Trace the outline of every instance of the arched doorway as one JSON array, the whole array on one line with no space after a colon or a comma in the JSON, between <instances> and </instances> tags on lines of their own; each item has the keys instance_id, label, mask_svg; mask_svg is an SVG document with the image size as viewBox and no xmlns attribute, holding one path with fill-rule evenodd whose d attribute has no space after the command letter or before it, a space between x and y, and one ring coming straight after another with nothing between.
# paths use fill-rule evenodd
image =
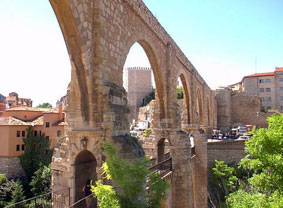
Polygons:
<instances>
[{"instance_id":1,"label":"arched doorway","mask_svg":"<svg viewBox=\"0 0 283 208\"><path fill-rule=\"evenodd\" d=\"M159 163L169 158L170 156L170 147L169 149L170 144L168 140L168 139L163 138L159 140L157 144L157 163Z\"/></svg>"},{"instance_id":2,"label":"arched doorway","mask_svg":"<svg viewBox=\"0 0 283 208\"><path fill-rule=\"evenodd\" d=\"M93 184L97 179L97 175L96 171L97 163L95 158L92 153L86 150L82 150L76 157L74 166L75 174L75 201L77 201L85 197L83 190L83 188L85 185L88 179L92 180ZM85 207L85 201L82 201L84 202L78 204L75 208ZM94 199L90 207L97 207L95 200Z\"/></svg>"}]
</instances>

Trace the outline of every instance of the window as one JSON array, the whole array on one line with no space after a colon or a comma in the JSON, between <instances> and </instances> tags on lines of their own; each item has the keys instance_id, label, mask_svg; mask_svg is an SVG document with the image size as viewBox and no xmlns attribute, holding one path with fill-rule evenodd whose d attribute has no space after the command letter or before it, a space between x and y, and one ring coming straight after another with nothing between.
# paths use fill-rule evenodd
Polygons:
<instances>
[{"instance_id":1,"label":"window","mask_svg":"<svg viewBox=\"0 0 283 208\"><path fill-rule=\"evenodd\" d=\"M280 100L283 101L283 96L280 96Z\"/></svg>"},{"instance_id":2,"label":"window","mask_svg":"<svg viewBox=\"0 0 283 208\"><path fill-rule=\"evenodd\" d=\"M25 150L25 146L26 145L22 144L21 149L23 152Z\"/></svg>"},{"instance_id":3,"label":"window","mask_svg":"<svg viewBox=\"0 0 283 208\"><path fill-rule=\"evenodd\" d=\"M280 87L280 91L283 91L283 87Z\"/></svg>"},{"instance_id":4,"label":"window","mask_svg":"<svg viewBox=\"0 0 283 208\"><path fill-rule=\"evenodd\" d=\"M280 78L279 81L282 82L283 82L283 78Z\"/></svg>"},{"instance_id":5,"label":"window","mask_svg":"<svg viewBox=\"0 0 283 208\"><path fill-rule=\"evenodd\" d=\"M61 131L59 129L57 132L57 136L60 137L61 135Z\"/></svg>"},{"instance_id":6,"label":"window","mask_svg":"<svg viewBox=\"0 0 283 208\"><path fill-rule=\"evenodd\" d=\"M259 83L264 83L264 80L263 79L259 79Z\"/></svg>"},{"instance_id":7,"label":"window","mask_svg":"<svg viewBox=\"0 0 283 208\"><path fill-rule=\"evenodd\" d=\"M46 136L46 140L49 141L49 136Z\"/></svg>"},{"instance_id":8,"label":"window","mask_svg":"<svg viewBox=\"0 0 283 208\"><path fill-rule=\"evenodd\" d=\"M20 151L20 145L16 145L16 151Z\"/></svg>"},{"instance_id":9,"label":"window","mask_svg":"<svg viewBox=\"0 0 283 208\"><path fill-rule=\"evenodd\" d=\"M39 136L43 135L42 134L41 130L40 132L39 130Z\"/></svg>"},{"instance_id":10,"label":"window","mask_svg":"<svg viewBox=\"0 0 283 208\"><path fill-rule=\"evenodd\" d=\"M46 122L46 125L45 125L47 129L50 125L50 123L48 122Z\"/></svg>"},{"instance_id":11,"label":"window","mask_svg":"<svg viewBox=\"0 0 283 208\"><path fill-rule=\"evenodd\" d=\"M20 133L22 132L18 131L16 133L17 138L18 137L20 137Z\"/></svg>"},{"instance_id":12,"label":"window","mask_svg":"<svg viewBox=\"0 0 283 208\"><path fill-rule=\"evenodd\" d=\"M37 136L37 131L34 131L34 136Z\"/></svg>"},{"instance_id":13,"label":"window","mask_svg":"<svg viewBox=\"0 0 283 208\"><path fill-rule=\"evenodd\" d=\"M264 88L259 88L259 92L264 92Z\"/></svg>"},{"instance_id":14,"label":"window","mask_svg":"<svg viewBox=\"0 0 283 208\"><path fill-rule=\"evenodd\" d=\"M22 137L25 137L25 131L22 131Z\"/></svg>"},{"instance_id":15,"label":"window","mask_svg":"<svg viewBox=\"0 0 283 208\"><path fill-rule=\"evenodd\" d=\"M267 101L271 101L271 97L266 97L265 100Z\"/></svg>"},{"instance_id":16,"label":"window","mask_svg":"<svg viewBox=\"0 0 283 208\"><path fill-rule=\"evenodd\" d=\"M267 106L267 110L271 110L271 106Z\"/></svg>"},{"instance_id":17,"label":"window","mask_svg":"<svg viewBox=\"0 0 283 208\"><path fill-rule=\"evenodd\" d=\"M266 79L265 81L266 83L270 83L270 79Z\"/></svg>"},{"instance_id":18,"label":"window","mask_svg":"<svg viewBox=\"0 0 283 208\"><path fill-rule=\"evenodd\" d=\"M266 88L266 92L271 92L271 88Z\"/></svg>"},{"instance_id":19,"label":"window","mask_svg":"<svg viewBox=\"0 0 283 208\"><path fill-rule=\"evenodd\" d=\"M261 101L264 102L264 97L260 97Z\"/></svg>"},{"instance_id":20,"label":"window","mask_svg":"<svg viewBox=\"0 0 283 208\"><path fill-rule=\"evenodd\" d=\"M283 106L280 106L280 110L283 110Z\"/></svg>"}]
</instances>

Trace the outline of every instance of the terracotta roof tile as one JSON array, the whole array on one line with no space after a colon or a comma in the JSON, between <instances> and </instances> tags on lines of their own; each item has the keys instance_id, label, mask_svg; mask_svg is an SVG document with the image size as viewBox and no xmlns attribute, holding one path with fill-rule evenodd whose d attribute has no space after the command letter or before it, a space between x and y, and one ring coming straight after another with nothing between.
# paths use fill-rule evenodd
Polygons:
<instances>
[{"instance_id":1,"label":"terracotta roof tile","mask_svg":"<svg viewBox=\"0 0 283 208\"><path fill-rule=\"evenodd\" d=\"M10 116L11 117L0 117L0 125L18 126L22 126L22 125L26 126L37 125L43 125L43 116L41 116L32 121L23 121L14 117Z\"/></svg>"},{"instance_id":2,"label":"terracotta roof tile","mask_svg":"<svg viewBox=\"0 0 283 208\"><path fill-rule=\"evenodd\" d=\"M6 111L32 111L45 112L49 112L53 113L51 112L55 113L59 111L57 109L43 108L30 107L26 106L15 106L17 107L13 107L9 109L6 109Z\"/></svg>"},{"instance_id":3,"label":"terracotta roof tile","mask_svg":"<svg viewBox=\"0 0 283 208\"><path fill-rule=\"evenodd\" d=\"M17 119L13 117L0 117L0 125L31 125L27 122L25 122L21 120Z\"/></svg>"},{"instance_id":4,"label":"terracotta roof tile","mask_svg":"<svg viewBox=\"0 0 283 208\"><path fill-rule=\"evenodd\" d=\"M250 75L244 77L243 80L245 78L254 77L269 76L274 76L274 72L268 72L264 73L257 73Z\"/></svg>"},{"instance_id":5,"label":"terracotta roof tile","mask_svg":"<svg viewBox=\"0 0 283 208\"><path fill-rule=\"evenodd\" d=\"M282 71L283 71L283 67L276 67L275 70L275 72Z\"/></svg>"}]
</instances>

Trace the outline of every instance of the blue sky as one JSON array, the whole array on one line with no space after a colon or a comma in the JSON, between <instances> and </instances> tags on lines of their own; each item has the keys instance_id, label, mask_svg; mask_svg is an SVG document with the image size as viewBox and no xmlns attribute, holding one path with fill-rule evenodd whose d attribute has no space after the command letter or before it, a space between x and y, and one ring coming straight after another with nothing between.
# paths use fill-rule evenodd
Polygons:
<instances>
[{"instance_id":1,"label":"blue sky","mask_svg":"<svg viewBox=\"0 0 283 208\"><path fill-rule=\"evenodd\" d=\"M264 72L273 71L276 66L283 66L283 0L175 0L144 0L145 3L182 50L211 88L235 83L241 80L243 76L257 72ZM48 0L0 0L0 23L1 27L0 40L0 66L1 72L0 93L7 96L10 91L17 91L21 97L31 98L36 105L43 102L49 102L54 105L57 100L66 93L67 86L70 80L70 65L66 48L59 26ZM126 65L131 67L139 54L144 52L138 47L134 46L129 55ZM140 66L148 66L148 62L145 56L140 62Z\"/></svg>"}]
</instances>

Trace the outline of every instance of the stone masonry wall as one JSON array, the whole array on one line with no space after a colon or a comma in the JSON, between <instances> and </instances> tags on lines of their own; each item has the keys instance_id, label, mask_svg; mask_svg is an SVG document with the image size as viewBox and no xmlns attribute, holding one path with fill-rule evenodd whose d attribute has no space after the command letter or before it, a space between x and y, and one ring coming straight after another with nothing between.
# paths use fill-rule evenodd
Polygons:
<instances>
[{"instance_id":1,"label":"stone masonry wall","mask_svg":"<svg viewBox=\"0 0 283 208\"><path fill-rule=\"evenodd\" d=\"M227 88L223 89L216 90L216 94L217 108L217 125L219 129L223 131L227 131L231 126L231 90Z\"/></svg>"},{"instance_id":2,"label":"stone masonry wall","mask_svg":"<svg viewBox=\"0 0 283 208\"><path fill-rule=\"evenodd\" d=\"M0 173L5 174L8 179L13 178L19 178L25 176L24 170L22 168L20 164L19 158L17 157L0 157Z\"/></svg>"},{"instance_id":3,"label":"stone masonry wall","mask_svg":"<svg viewBox=\"0 0 283 208\"><path fill-rule=\"evenodd\" d=\"M231 110L232 121L232 125L234 126L238 126L237 123L239 123L242 125L254 124L258 117L257 116L257 112L260 112L260 106L261 106L260 102L260 98L257 96L250 96L247 94L248 93L235 91L231 93L231 106L232 112Z\"/></svg>"},{"instance_id":4,"label":"stone masonry wall","mask_svg":"<svg viewBox=\"0 0 283 208\"><path fill-rule=\"evenodd\" d=\"M235 163L237 163L246 155L244 151L245 144L245 140L236 140L234 141L226 141L208 142L207 147L208 170L210 170L213 165L214 165L215 161L215 160L222 161L223 161L228 164Z\"/></svg>"}]
</instances>

